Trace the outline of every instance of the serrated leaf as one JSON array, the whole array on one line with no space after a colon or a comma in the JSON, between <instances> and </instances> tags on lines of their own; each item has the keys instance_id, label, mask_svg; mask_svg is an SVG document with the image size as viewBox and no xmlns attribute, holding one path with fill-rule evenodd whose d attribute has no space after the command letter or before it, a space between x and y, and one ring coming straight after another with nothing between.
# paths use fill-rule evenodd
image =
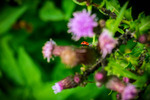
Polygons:
<instances>
[{"instance_id":1,"label":"serrated leaf","mask_svg":"<svg viewBox=\"0 0 150 100\"><path fill-rule=\"evenodd\" d=\"M116 12L114 13L118 15L119 14L120 6L119 1L117 0L107 0L106 3L106 9L111 10L109 11Z\"/></svg>"},{"instance_id":2,"label":"serrated leaf","mask_svg":"<svg viewBox=\"0 0 150 100\"><path fill-rule=\"evenodd\" d=\"M140 19L141 23L139 25L139 31L142 33L149 30L147 29L150 29L150 16L143 16L145 15L141 16L141 21Z\"/></svg>"},{"instance_id":3,"label":"serrated leaf","mask_svg":"<svg viewBox=\"0 0 150 100\"><path fill-rule=\"evenodd\" d=\"M144 45L140 43L137 43L135 47L133 48L131 53L129 54L136 57L137 57L141 54L144 48Z\"/></svg>"},{"instance_id":4,"label":"serrated leaf","mask_svg":"<svg viewBox=\"0 0 150 100\"><path fill-rule=\"evenodd\" d=\"M132 21L133 20L132 15L132 8L128 8L130 9L126 9L124 16L127 20Z\"/></svg>"},{"instance_id":5,"label":"serrated leaf","mask_svg":"<svg viewBox=\"0 0 150 100\"><path fill-rule=\"evenodd\" d=\"M114 25L112 32L115 33L118 29L118 27L120 23L124 16L124 14L128 4L128 3L129 2L125 3L123 7L121 9L118 15L114 24Z\"/></svg>"},{"instance_id":6,"label":"serrated leaf","mask_svg":"<svg viewBox=\"0 0 150 100\"><path fill-rule=\"evenodd\" d=\"M130 28L132 31L136 31L136 33L137 37L141 36L139 35L145 33L146 31L147 33L150 28L150 16L145 16L145 14L143 12L139 14L138 19L137 19L134 21L130 23Z\"/></svg>"},{"instance_id":7,"label":"serrated leaf","mask_svg":"<svg viewBox=\"0 0 150 100\"><path fill-rule=\"evenodd\" d=\"M64 15L61 10L56 7L55 6L53 2L51 1L47 1L40 10L39 14L40 18L44 21L59 21L64 19Z\"/></svg>"},{"instance_id":8,"label":"serrated leaf","mask_svg":"<svg viewBox=\"0 0 150 100\"><path fill-rule=\"evenodd\" d=\"M123 68L125 67L123 64L123 66L119 63L111 59L112 60L109 60L108 66L105 68L106 72L107 70L109 74L110 73L114 75L125 77L126 77L137 80L138 78L138 76L131 72Z\"/></svg>"},{"instance_id":9,"label":"serrated leaf","mask_svg":"<svg viewBox=\"0 0 150 100\"><path fill-rule=\"evenodd\" d=\"M11 27L23 13L26 11L27 7L28 6L14 7L9 7L11 6L4 8L1 13L0 20L0 34L4 33L10 29Z\"/></svg>"}]
</instances>

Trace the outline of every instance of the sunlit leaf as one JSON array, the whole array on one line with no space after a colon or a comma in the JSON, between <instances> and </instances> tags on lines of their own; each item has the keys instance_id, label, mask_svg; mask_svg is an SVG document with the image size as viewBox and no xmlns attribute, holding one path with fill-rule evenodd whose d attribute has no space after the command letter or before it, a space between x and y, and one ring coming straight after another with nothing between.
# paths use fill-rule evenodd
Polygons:
<instances>
[{"instance_id":1,"label":"sunlit leaf","mask_svg":"<svg viewBox=\"0 0 150 100\"><path fill-rule=\"evenodd\" d=\"M109 60L109 62L108 66L104 69L113 75L121 76L126 77L137 80L138 78L138 76L131 72L123 68L126 66L121 66L121 64L113 60Z\"/></svg>"},{"instance_id":2,"label":"sunlit leaf","mask_svg":"<svg viewBox=\"0 0 150 100\"><path fill-rule=\"evenodd\" d=\"M132 15L132 8L129 8L128 10L127 8L124 15L127 20L132 21L133 20Z\"/></svg>"},{"instance_id":3,"label":"sunlit leaf","mask_svg":"<svg viewBox=\"0 0 150 100\"><path fill-rule=\"evenodd\" d=\"M139 26L139 30L141 33L149 30L150 28L150 16L145 16L142 12L139 16L140 23Z\"/></svg>"},{"instance_id":4,"label":"sunlit leaf","mask_svg":"<svg viewBox=\"0 0 150 100\"><path fill-rule=\"evenodd\" d=\"M39 15L42 20L47 21L59 21L64 19L64 15L60 9L56 7L55 6L53 2L51 1L47 1L40 10Z\"/></svg>"},{"instance_id":5,"label":"sunlit leaf","mask_svg":"<svg viewBox=\"0 0 150 100\"><path fill-rule=\"evenodd\" d=\"M120 6L119 1L117 0L106 0L106 8L111 11L114 12L116 12L114 13L118 15L119 14Z\"/></svg>"},{"instance_id":6,"label":"sunlit leaf","mask_svg":"<svg viewBox=\"0 0 150 100\"><path fill-rule=\"evenodd\" d=\"M129 54L136 57L137 57L141 54L144 49L144 45L140 43L137 43L135 47L133 48L131 53Z\"/></svg>"},{"instance_id":7,"label":"sunlit leaf","mask_svg":"<svg viewBox=\"0 0 150 100\"><path fill-rule=\"evenodd\" d=\"M118 15L114 24L113 30L112 30L114 34L118 29L118 27L120 23L124 16L124 14L128 4L128 2L124 4L124 5L121 9Z\"/></svg>"},{"instance_id":8,"label":"sunlit leaf","mask_svg":"<svg viewBox=\"0 0 150 100\"><path fill-rule=\"evenodd\" d=\"M134 21L130 23L130 29L134 31L136 31L136 34L138 38L140 36L140 34L144 34L146 31L147 33L150 28L150 16L145 16L145 15L143 12L139 14L138 19L137 19Z\"/></svg>"}]
</instances>

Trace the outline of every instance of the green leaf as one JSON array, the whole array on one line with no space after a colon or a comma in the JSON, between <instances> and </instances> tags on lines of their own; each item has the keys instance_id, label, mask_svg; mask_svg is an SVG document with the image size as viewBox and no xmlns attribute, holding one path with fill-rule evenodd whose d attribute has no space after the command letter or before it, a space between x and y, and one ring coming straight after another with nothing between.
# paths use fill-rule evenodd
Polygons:
<instances>
[{"instance_id":1,"label":"green leaf","mask_svg":"<svg viewBox=\"0 0 150 100\"><path fill-rule=\"evenodd\" d=\"M143 33L149 30L147 29L150 29L150 16L145 16L142 12L139 16L140 21L139 28L140 33Z\"/></svg>"},{"instance_id":2,"label":"green leaf","mask_svg":"<svg viewBox=\"0 0 150 100\"><path fill-rule=\"evenodd\" d=\"M148 78L147 75L143 74L145 75L139 77L136 82L133 83L135 86L141 89L142 89L142 88L145 84L146 83Z\"/></svg>"},{"instance_id":3,"label":"green leaf","mask_svg":"<svg viewBox=\"0 0 150 100\"><path fill-rule=\"evenodd\" d=\"M23 47L20 47L18 51L18 56L19 54L18 61L22 74L23 75L27 85L31 86L32 84L34 87L35 83L36 85L41 83L41 74L40 70L39 70L37 65L34 63L30 57L26 52Z\"/></svg>"},{"instance_id":4,"label":"green leaf","mask_svg":"<svg viewBox=\"0 0 150 100\"><path fill-rule=\"evenodd\" d=\"M22 14L26 11L27 7L28 6L14 7L9 7L11 6L4 8L1 13L0 20L0 34L4 33L10 29L11 27Z\"/></svg>"},{"instance_id":5,"label":"green leaf","mask_svg":"<svg viewBox=\"0 0 150 100\"><path fill-rule=\"evenodd\" d=\"M138 76L131 72L123 68L125 67L127 67L122 64L112 59L111 60L110 59L107 67L105 67L106 72L107 70L109 74L115 75L119 76L126 77L137 80L138 78Z\"/></svg>"},{"instance_id":6,"label":"green leaf","mask_svg":"<svg viewBox=\"0 0 150 100\"><path fill-rule=\"evenodd\" d=\"M122 53L126 53L127 50L131 50L135 47L137 43L135 42L133 41L135 40L129 40L126 45L121 45L119 48L119 49Z\"/></svg>"},{"instance_id":7,"label":"green leaf","mask_svg":"<svg viewBox=\"0 0 150 100\"><path fill-rule=\"evenodd\" d=\"M144 68L148 75L149 74L150 76L150 63L145 63L144 66ZM143 66L142 65L142 67L143 67Z\"/></svg>"},{"instance_id":8,"label":"green leaf","mask_svg":"<svg viewBox=\"0 0 150 100\"><path fill-rule=\"evenodd\" d=\"M46 1L44 5L40 10L39 15L42 20L45 21L59 21L64 19L64 15L61 10L56 7L55 6L53 2L51 1L47 1L47 3Z\"/></svg>"},{"instance_id":9,"label":"green leaf","mask_svg":"<svg viewBox=\"0 0 150 100\"><path fill-rule=\"evenodd\" d=\"M131 53L129 54L136 57L137 57L141 54L144 49L144 45L140 43L137 43L135 47L133 48Z\"/></svg>"},{"instance_id":10,"label":"green leaf","mask_svg":"<svg viewBox=\"0 0 150 100\"><path fill-rule=\"evenodd\" d=\"M113 92L112 95L112 100L117 100L117 92Z\"/></svg>"},{"instance_id":11,"label":"green leaf","mask_svg":"<svg viewBox=\"0 0 150 100\"><path fill-rule=\"evenodd\" d=\"M145 100L150 100L150 94L149 96L150 90L150 85L149 85L144 88L146 88L144 94L142 95L142 99Z\"/></svg>"},{"instance_id":12,"label":"green leaf","mask_svg":"<svg viewBox=\"0 0 150 100\"><path fill-rule=\"evenodd\" d=\"M124 16L126 19L127 20L132 21L133 20L132 15L132 8L128 8L130 9L126 9Z\"/></svg>"},{"instance_id":13,"label":"green leaf","mask_svg":"<svg viewBox=\"0 0 150 100\"><path fill-rule=\"evenodd\" d=\"M112 32L115 33L118 29L118 25L119 27L120 23L122 20L124 16L124 14L126 10L128 3L129 2L125 3L123 7L121 9L118 15L114 24L114 26Z\"/></svg>"},{"instance_id":14,"label":"green leaf","mask_svg":"<svg viewBox=\"0 0 150 100\"><path fill-rule=\"evenodd\" d=\"M108 19L106 22L106 28L112 31L114 26L115 20L116 19Z\"/></svg>"},{"instance_id":15,"label":"green leaf","mask_svg":"<svg viewBox=\"0 0 150 100\"><path fill-rule=\"evenodd\" d=\"M145 33L146 31L147 33L150 28L150 16L145 16L145 14L143 12L139 14L138 19L137 19L134 21L130 23L130 30L135 31L136 31L136 34L138 38L140 35Z\"/></svg>"},{"instance_id":16,"label":"green leaf","mask_svg":"<svg viewBox=\"0 0 150 100\"><path fill-rule=\"evenodd\" d=\"M24 82L23 77L21 73L19 67L21 67L17 65L16 58L15 58L13 50L11 49L8 43L8 41L9 41L11 37L5 37L3 38L2 38L0 42L1 42L0 48L1 52L1 55L0 55L2 59L0 61L1 65L0 68L1 70L4 74L5 75L11 80L15 83L20 85L24 85Z\"/></svg>"},{"instance_id":17,"label":"green leaf","mask_svg":"<svg viewBox=\"0 0 150 100\"><path fill-rule=\"evenodd\" d=\"M119 28L116 30L122 34L126 33L121 29Z\"/></svg>"},{"instance_id":18,"label":"green leaf","mask_svg":"<svg viewBox=\"0 0 150 100\"><path fill-rule=\"evenodd\" d=\"M114 13L118 15L119 14L120 6L119 1L117 0L106 0L106 9L111 10L109 11L116 12Z\"/></svg>"},{"instance_id":19,"label":"green leaf","mask_svg":"<svg viewBox=\"0 0 150 100\"><path fill-rule=\"evenodd\" d=\"M65 19L67 19L67 20L71 17L72 13L75 8L75 3L71 0L63 0L62 5L62 7L65 13Z\"/></svg>"},{"instance_id":20,"label":"green leaf","mask_svg":"<svg viewBox=\"0 0 150 100\"><path fill-rule=\"evenodd\" d=\"M131 62L130 62L126 68L126 69L130 68L131 70L135 71L135 67L133 66ZM135 59L134 58L134 60L135 60ZM131 60L130 59L130 61L131 61Z\"/></svg>"}]
</instances>

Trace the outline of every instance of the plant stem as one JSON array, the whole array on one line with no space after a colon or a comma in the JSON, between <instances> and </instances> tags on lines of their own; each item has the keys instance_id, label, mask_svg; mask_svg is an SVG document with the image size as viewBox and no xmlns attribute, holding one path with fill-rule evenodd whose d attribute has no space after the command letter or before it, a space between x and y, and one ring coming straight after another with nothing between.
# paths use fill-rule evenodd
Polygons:
<instances>
[{"instance_id":1,"label":"plant stem","mask_svg":"<svg viewBox=\"0 0 150 100\"><path fill-rule=\"evenodd\" d=\"M95 45L96 34L95 36L94 34L93 38L92 45Z\"/></svg>"}]
</instances>

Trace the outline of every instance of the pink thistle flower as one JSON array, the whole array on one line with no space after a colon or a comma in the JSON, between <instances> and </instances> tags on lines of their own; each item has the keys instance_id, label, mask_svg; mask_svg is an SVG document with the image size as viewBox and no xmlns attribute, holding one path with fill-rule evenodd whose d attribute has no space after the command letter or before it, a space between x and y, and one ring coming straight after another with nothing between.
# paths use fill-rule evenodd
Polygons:
<instances>
[{"instance_id":1,"label":"pink thistle flower","mask_svg":"<svg viewBox=\"0 0 150 100\"><path fill-rule=\"evenodd\" d=\"M77 74L73 76L69 76L62 80L54 84L56 85L52 86L52 90L53 89L55 94L59 93L60 92L64 89L74 88L74 87L78 86L81 82L81 76Z\"/></svg>"},{"instance_id":2,"label":"pink thistle flower","mask_svg":"<svg viewBox=\"0 0 150 100\"><path fill-rule=\"evenodd\" d=\"M50 62L50 58L52 57L52 54L54 47L56 44L51 38L49 42L48 40L42 48L42 52L45 60L45 58L47 58L47 62Z\"/></svg>"},{"instance_id":3,"label":"pink thistle flower","mask_svg":"<svg viewBox=\"0 0 150 100\"><path fill-rule=\"evenodd\" d=\"M58 83L54 83L56 84L51 88L53 89L55 94L56 94L62 91L63 89L63 88L59 82Z\"/></svg>"},{"instance_id":4,"label":"pink thistle flower","mask_svg":"<svg viewBox=\"0 0 150 100\"><path fill-rule=\"evenodd\" d=\"M104 59L108 53L109 54L110 54L115 46L116 46L117 42L112 36L112 33L107 30L108 29L103 29L103 31L99 37L99 46L101 50L102 56Z\"/></svg>"},{"instance_id":5,"label":"pink thistle flower","mask_svg":"<svg viewBox=\"0 0 150 100\"><path fill-rule=\"evenodd\" d=\"M104 77L106 77L106 73L104 72L97 72L96 74L95 72L95 77L94 77L96 82L96 86L101 87L103 83L104 83L106 78Z\"/></svg>"},{"instance_id":6,"label":"pink thistle flower","mask_svg":"<svg viewBox=\"0 0 150 100\"><path fill-rule=\"evenodd\" d=\"M90 13L88 12L84 9L82 12L76 12L73 14L74 18L70 19L69 23L68 24L69 29L68 32L73 34L73 37L72 37L74 40L78 40L82 37L92 37L94 35L93 28L97 26L98 25L97 22L94 21L94 20L96 16L95 14L94 14L90 16Z\"/></svg>"},{"instance_id":7,"label":"pink thistle flower","mask_svg":"<svg viewBox=\"0 0 150 100\"><path fill-rule=\"evenodd\" d=\"M125 88L122 94L122 100L130 100L134 99L137 95L138 92L134 85L128 84Z\"/></svg>"},{"instance_id":8,"label":"pink thistle flower","mask_svg":"<svg viewBox=\"0 0 150 100\"><path fill-rule=\"evenodd\" d=\"M99 72L95 74L95 80L100 81L102 80L104 76L103 73Z\"/></svg>"},{"instance_id":9,"label":"pink thistle flower","mask_svg":"<svg viewBox=\"0 0 150 100\"><path fill-rule=\"evenodd\" d=\"M75 75L74 78L74 82L76 83L80 83L81 80L79 76L77 75Z\"/></svg>"},{"instance_id":10,"label":"pink thistle flower","mask_svg":"<svg viewBox=\"0 0 150 100\"><path fill-rule=\"evenodd\" d=\"M144 44L145 43L147 42L147 37L149 37L145 34L141 35L138 39L139 42Z\"/></svg>"},{"instance_id":11,"label":"pink thistle flower","mask_svg":"<svg viewBox=\"0 0 150 100\"><path fill-rule=\"evenodd\" d=\"M123 81L126 83L129 83L129 78L125 77L123 77Z\"/></svg>"},{"instance_id":12,"label":"pink thistle flower","mask_svg":"<svg viewBox=\"0 0 150 100\"><path fill-rule=\"evenodd\" d=\"M125 88L125 84L120 81L122 80L118 80L120 79L114 76L111 76L108 81L107 83L106 81L106 87L110 89L118 92L121 93L123 92Z\"/></svg>"}]
</instances>

